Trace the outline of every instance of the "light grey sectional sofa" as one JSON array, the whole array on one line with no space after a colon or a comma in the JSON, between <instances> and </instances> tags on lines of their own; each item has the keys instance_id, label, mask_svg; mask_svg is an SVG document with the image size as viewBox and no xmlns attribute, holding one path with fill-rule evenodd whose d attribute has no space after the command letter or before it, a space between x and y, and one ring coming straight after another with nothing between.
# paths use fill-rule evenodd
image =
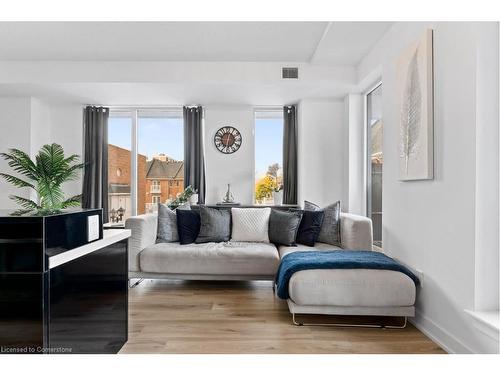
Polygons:
<instances>
[{"instance_id":1,"label":"light grey sectional sofa","mask_svg":"<svg viewBox=\"0 0 500 375\"><path fill-rule=\"evenodd\" d=\"M129 218L125 226L133 231L129 242L129 278L138 278L200 280L274 280L281 258L290 252L340 249L328 244L318 243L313 247L301 245L294 247L278 246L268 243L231 242L182 245L178 243L156 243L157 221L157 214L147 214ZM330 270L307 270L296 272L290 280L288 306L295 324L302 325L295 320L295 314L358 315L377 315L405 317L404 325L396 328L403 328L406 324L406 317L414 315L414 306L416 295L415 283L403 273L385 270L352 269L332 269ZM369 218L341 212L341 249L357 250L372 249L372 224Z\"/></svg>"}]
</instances>

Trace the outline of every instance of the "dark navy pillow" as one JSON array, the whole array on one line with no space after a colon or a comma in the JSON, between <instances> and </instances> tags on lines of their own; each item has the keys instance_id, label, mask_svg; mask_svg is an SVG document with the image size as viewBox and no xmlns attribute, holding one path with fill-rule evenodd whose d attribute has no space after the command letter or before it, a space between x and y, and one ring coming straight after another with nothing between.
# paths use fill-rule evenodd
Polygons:
<instances>
[{"instance_id":1,"label":"dark navy pillow","mask_svg":"<svg viewBox=\"0 0 500 375\"><path fill-rule=\"evenodd\" d=\"M305 210L303 213L302 219L297 232L296 243L303 244L309 246L314 246L318 240L322 225L324 217L324 211L314 211Z\"/></svg>"},{"instance_id":2,"label":"dark navy pillow","mask_svg":"<svg viewBox=\"0 0 500 375\"><path fill-rule=\"evenodd\" d=\"M177 220L177 228L179 237L179 241L182 245L194 243L199 234L201 221L199 212L194 210L176 210Z\"/></svg>"}]
</instances>

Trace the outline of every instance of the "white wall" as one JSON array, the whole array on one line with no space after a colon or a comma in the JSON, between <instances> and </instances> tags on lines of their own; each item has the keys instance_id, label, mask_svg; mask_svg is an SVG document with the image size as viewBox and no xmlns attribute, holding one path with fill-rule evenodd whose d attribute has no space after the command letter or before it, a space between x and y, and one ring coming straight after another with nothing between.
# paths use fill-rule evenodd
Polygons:
<instances>
[{"instance_id":1,"label":"white wall","mask_svg":"<svg viewBox=\"0 0 500 375\"><path fill-rule=\"evenodd\" d=\"M63 147L66 155L75 154L80 155L80 161L83 161L83 105L59 103L50 103L51 140L51 142L58 143ZM80 178L74 181L66 182L63 186L63 190L67 197L75 195L81 194L82 190L82 182L81 178L82 174L80 171Z\"/></svg>"},{"instance_id":2,"label":"white wall","mask_svg":"<svg viewBox=\"0 0 500 375\"><path fill-rule=\"evenodd\" d=\"M299 139L298 162L298 193L299 203L302 204L304 200L309 200L319 205L324 206L343 199L347 182L345 180L345 171L346 165L344 148L346 147L344 116L344 102L335 100L307 100L300 101L298 113Z\"/></svg>"},{"instance_id":3,"label":"white wall","mask_svg":"<svg viewBox=\"0 0 500 375\"><path fill-rule=\"evenodd\" d=\"M0 97L0 127L2 136L0 138L0 152L6 152L10 148L16 148L29 153L30 151L30 135L31 131L30 112L31 102L30 98L12 98ZM29 198L29 188L18 189L12 186L3 179L0 179L0 208L5 209L19 208L16 204L9 199L9 195L13 194ZM6 173L13 174L7 163L2 159L0 159L0 171Z\"/></svg>"},{"instance_id":4,"label":"white wall","mask_svg":"<svg viewBox=\"0 0 500 375\"><path fill-rule=\"evenodd\" d=\"M498 159L499 155L498 139L499 133L498 125L499 115L498 109L499 97L498 87L499 65L499 48L498 43L492 43L491 36L499 31L498 24L492 23L484 23L477 26L477 36L478 40L476 61L477 65L476 82L476 194L475 270L475 310L499 310L499 271L498 267L499 255L498 249L499 239L498 227L499 223Z\"/></svg>"},{"instance_id":5,"label":"white wall","mask_svg":"<svg viewBox=\"0 0 500 375\"><path fill-rule=\"evenodd\" d=\"M383 242L385 252L424 272L424 282L417 299L417 315L414 321L419 328L438 341L450 352L488 352L498 350L498 346L475 328L464 310L473 310L475 297L476 193L476 150L483 145L478 143L476 123L478 82L475 76L483 69L476 59L479 37L491 48L498 48L498 32L486 31L479 36L477 23L396 23L359 65L359 81L381 69L383 86L383 113L384 123ZM435 179L430 181L398 182L398 172L399 107L396 86L396 57L405 46L419 37L426 27L434 29L434 161ZM489 131L498 126L498 116L496 122L490 122L486 126ZM493 87L485 88L487 95L495 95ZM497 75L489 78L498 83ZM498 109L498 100L491 104ZM489 173L498 173L498 164L495 169ZM498 177L497 182L496 196L498 199ZM498 143L492 147L498 148Z\"/></svg>"},{"instance_id":6,"label":"white wall","mask_svg":"<svg viewBox=\"0 0 500 375\"><path fill-rule=\"evenodd\" d=\"M43 145L50 143L51 135L50 109L46 103L36 98L31 97L30 100L30 126L31 124L30 133L30 153L31 157L35 156Z\"/></svg>"},{"instance_id":7,"label":"white wall","mask_svg":"<svg viewBox=\"0 0 500 375\"><path fill-rule=\"evenodd\" d=\"M207 189L206 194L206 204L213 204L221 201L227 189L227 184L231 183L231 190L236 202L244 204L253 204L254 176L254 154L255 150L254 141L254 111L252 107L242 106L205 106L205 156ZM213 140L215 133L220 127L229 125L235 127L240 131L243 140L240 148L237 152L227 155L220 152L216 149Z\"/></svg>"}]
</instances>

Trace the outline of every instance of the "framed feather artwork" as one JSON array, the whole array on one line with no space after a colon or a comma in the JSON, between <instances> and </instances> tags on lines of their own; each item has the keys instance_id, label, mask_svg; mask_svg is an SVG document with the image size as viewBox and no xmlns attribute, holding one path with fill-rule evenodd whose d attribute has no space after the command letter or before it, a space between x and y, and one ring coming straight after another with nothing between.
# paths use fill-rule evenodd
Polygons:
<instances>
[{"instance_id":1,"label":"framed feather artwork","mask_svg":"<svg viewBox=\"0 0 500 375\"><path fill-rule=\"evenodd\" d=\"M427 29L424 34L401 54L397 63L397 79L400 103L399 177L401 181L433 179L433 35L431 29Z\"/></svg>"}]
</instances>

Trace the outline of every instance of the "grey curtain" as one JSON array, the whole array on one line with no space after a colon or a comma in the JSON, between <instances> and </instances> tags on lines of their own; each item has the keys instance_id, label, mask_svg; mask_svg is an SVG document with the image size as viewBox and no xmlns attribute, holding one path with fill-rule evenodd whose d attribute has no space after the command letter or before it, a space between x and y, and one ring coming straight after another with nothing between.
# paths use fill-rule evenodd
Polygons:
<instances>
[{"instance_id":1,"label":"grey curtain","mask_svg":"<svg viewBox=\"0 0 500 375\"><path fill-rule=\"evenodd\" d=\"M184 129L184 179L186 187L190 185L198 191L199 197L198 203L202 204L205 203L205 168L204 157L203 134L202 124L203 110L200 105L195 107L183 107Z\"/></svg>"},{"instance_id":2,"label":"grey curtain","mask_svg":"<svg viewBox=\"0 0 500 375\"><path fill-rule=\"evenodd\" d=\"M83 180L82 203L82 208L103 208L103 221L108 223L108 128L109 108L89 106L84 109L84 158L85 164Z\"/></svg>"},{"instance_id":3,"label":"grey curtain","mask_svg":"<svg viewBox=\"0 0 500 375\"><path fill-rule=\"evenodd\" d=\"M297 204L298 187L297 189L298 181L297 164L298 134L296 106L292 105L283 107L284 128L283 145L283 204Z\"/></svg>"}]
</instances>

